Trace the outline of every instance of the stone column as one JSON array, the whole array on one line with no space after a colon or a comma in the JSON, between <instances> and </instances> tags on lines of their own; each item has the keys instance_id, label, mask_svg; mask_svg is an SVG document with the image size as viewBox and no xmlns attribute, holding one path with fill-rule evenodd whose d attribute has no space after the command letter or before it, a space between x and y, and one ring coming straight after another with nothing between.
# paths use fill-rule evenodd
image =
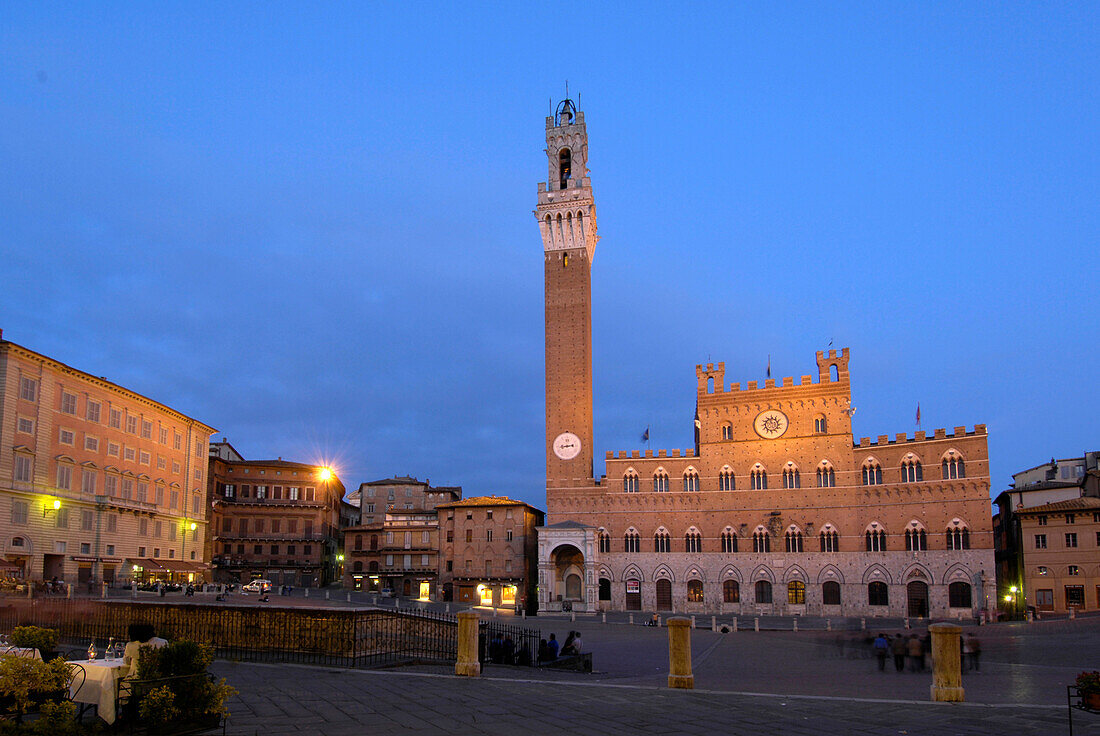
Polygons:
<instances>
[{"instance_id":1,"label":"stone column","mask_svg":"<svg viewBox=\"0 0 1100 736\"><path fill-rule=\"evenodd\" d=\"M691 659L691 621L683 617L669 617L666 622L669 639L669 664L668 687L673 688L690 689L694 688Z\"/></svg>"},{"instance_id":2,"label":"stone column","mask_svg":"<svg viewBox=\"0 0 1100 736\"><path fill-rule=\"evenodd\" d=\"M457 613L458 623L458 636L457 659L455 667L455 675L464 676L476 677L480 675L480 663L478 657L478 613L470 611Z\"/></svg>"},{"instance_id":3,"label":"stone column","mask_svg":"<svg viewBox=\"0 0 1100 736\"><path fill-rule=\"evenodd\" d=\"M961 683L961 655L960 645L961 627L953 624L940 623L930 625L929 629L932 639L933 680L931 687L931 700L941 702L964 702L964 690Z\"/></svg>"}]
</instances>

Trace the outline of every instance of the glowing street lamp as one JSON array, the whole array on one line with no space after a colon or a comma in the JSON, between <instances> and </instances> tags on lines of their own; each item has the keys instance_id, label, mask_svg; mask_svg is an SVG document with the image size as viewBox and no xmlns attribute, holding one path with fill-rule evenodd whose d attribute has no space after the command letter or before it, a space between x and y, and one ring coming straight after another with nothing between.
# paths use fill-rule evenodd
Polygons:
<instances>
[{"instance_id":1,"label":"glowing street lamp","mask_svg":"<svg viewBox=\"0 0 1100 736\"><path fill-rule=\"evenodd\" d=\"M49 505L44 504L44 509L43 514L45 518L50 511L58 512L61 507L61 501L55 497Z\"/></svg>"}]
</instances>

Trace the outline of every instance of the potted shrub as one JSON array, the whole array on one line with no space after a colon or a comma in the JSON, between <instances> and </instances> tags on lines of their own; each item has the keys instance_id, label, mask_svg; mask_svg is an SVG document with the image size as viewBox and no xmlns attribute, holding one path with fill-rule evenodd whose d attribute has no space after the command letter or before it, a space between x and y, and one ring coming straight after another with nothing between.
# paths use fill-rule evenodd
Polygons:
<instances>
[{"instance_id":1,"label":"potted shrub","mask_svg":"<svg viewBox=\"0 0 1100 736\"><path fill-rule=\"evenodd\" d=\"M43 660L47 661L55 657L59 636L57 630L30 625L25 626L18 626L13 629L11 637L11 642L14 646L38 649Z\"/></svg>"},{"instance_id":2,"label":"potted shrub","mask_svg":"<svg viewBox=\"0 0 1100 736\"><path fill-rule=\"evenodd\" d=\"M1094 671L1090 672L1083 672L1078 675L1075 683L1082 698L1083 703L1086 708L1093 710L1100 711L1100 671Z\"/></svg>"},{"instance_id":3,"label":"potted shrub","mask_svg":"<svg viewBox=\"0 0 1100 736\"><path fill-rule=\"evenodd\" d=\"M142 648L138 657L137 680L146 684L135 689L138 716L151 731L164 733L214 728L228 715L227 700L238 692L223 680L217 681L206 672L213 659L213 651L209 646L188 641L177 641L158 649Z\"/></svg>"},{"instance_id":4,"label":"potted shrub","mask_svg":"<svg viewBox=\"0 0 1100 736\"><path fill-rule=\"evenodd\" d=\"M21 722L24 714L47 703L60 701L65 699L71 677L71 673L65 661L59 658L46 662L19 657L0 657L0 699L6 711L14 713L17 722Z\"/></svg>"}]
</instances>

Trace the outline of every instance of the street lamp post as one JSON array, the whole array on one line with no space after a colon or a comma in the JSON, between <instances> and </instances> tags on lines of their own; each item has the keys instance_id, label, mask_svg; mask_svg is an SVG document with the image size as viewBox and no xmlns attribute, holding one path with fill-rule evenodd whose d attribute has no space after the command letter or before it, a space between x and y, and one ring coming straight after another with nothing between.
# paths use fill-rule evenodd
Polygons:
<instances>
[{"instance_id":1,"label":"street lamp post","mask_svg":"<svg viewBox=\"0 0 1100 736\"><path fill-rule=\"evenodd\" d=\"M186 543L187 533L189 529L193 534L197 528L197 524L193 521L188 522L188 520L184 519L182 535L181 554L181 561L186 562Z\"/></svg>"}]
</instances>

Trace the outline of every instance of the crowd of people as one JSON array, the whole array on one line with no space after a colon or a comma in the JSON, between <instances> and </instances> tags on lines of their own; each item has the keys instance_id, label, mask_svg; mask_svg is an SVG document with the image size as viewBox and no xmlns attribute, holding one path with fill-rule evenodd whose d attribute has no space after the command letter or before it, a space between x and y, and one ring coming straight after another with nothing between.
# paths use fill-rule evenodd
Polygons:
<instances>
[{"instance_id":1,"label":"crowd of people","mask_svg":"<svg viewBox=\"0 0 1100 736\"><path fill-rule=\"evenodd\" d=\"M916 633L888 635L880 632L872 643L872 648L878 663L878 671L886 671L888 659L892 659L896 672L922 672L926 670L926 660L931 656L931 634L927 633L921 638ZM980 672L980 660L981 648L980 641L971 633L964 637L960 636L960 664L963 671L971 670Z\"/></svg>"}]
</instances>

